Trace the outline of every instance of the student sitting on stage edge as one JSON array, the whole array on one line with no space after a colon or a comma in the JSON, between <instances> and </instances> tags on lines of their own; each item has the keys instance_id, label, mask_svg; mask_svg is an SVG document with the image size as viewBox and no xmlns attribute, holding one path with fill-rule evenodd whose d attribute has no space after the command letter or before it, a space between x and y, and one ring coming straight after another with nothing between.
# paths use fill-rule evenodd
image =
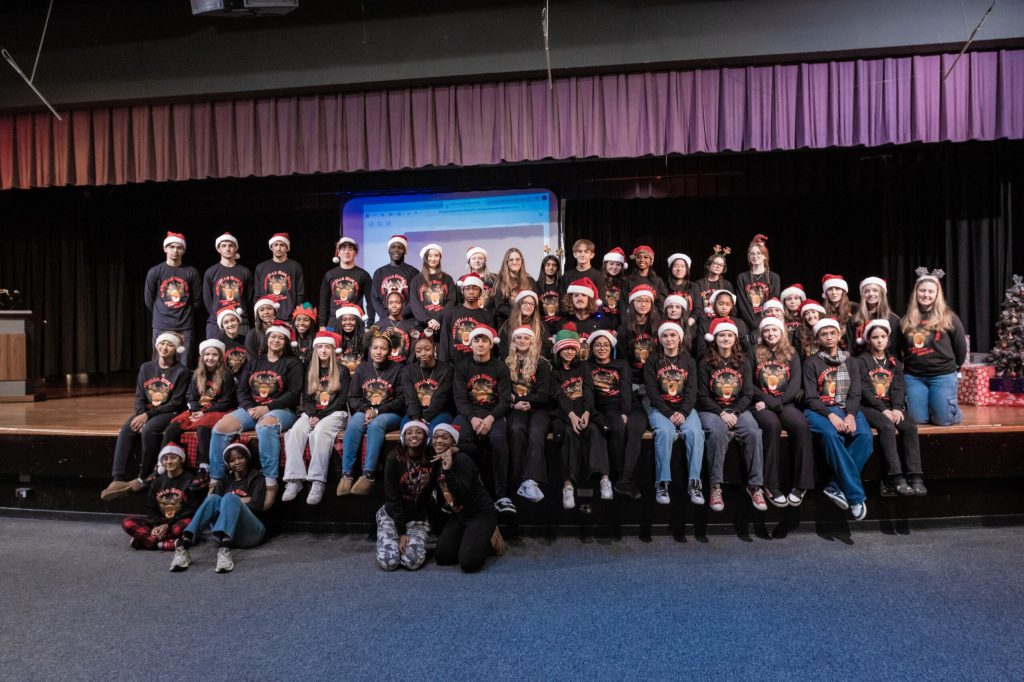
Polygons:
<instances>
[{"instance_id":1,"label":"student sitting on stage edge","mask_svg":"<svg viewBox=\"0 0 1024 682\"><path fill-rule=\"evenodd\" d=\"M168 443L160 452L160 466L163 470L150 485L147 503L149 514L144 517L129 516L122 521L122 527L132 538L130 545L133 549L164 550L169 551L174 549L174 541L181 536L189 523L196 506L196 495L192 488L193 475L184 469L185 452L177 443Z\"/></svg>"},{"instance_id":2,"label":"student sitting on stage edge","mask_svg":"<svg viewBox=\"0 0 1024 682\"><path fill-rule=\"evenodd\" d=\"M427 451L428 425L421 421L409 421L401 429L400 444L393 449L386 460L384 473L385 503L376 513L377 533L376 557L379 566L387 572L401 567L411 570L419 569L426 560L427 542L430 526L427 516L436 477L436 467Z\"/></svg>"},{"instance_id":3,"label":"student sitting on stage edge","mask_svg":"<svg viewBox=\"0 0 1024 682\"><path fill-rule=\"evenodd\" d=\"M155 358L142 364L138 373L135 396L134 413L122 426L116 442L112 470L112 481L101 493L101 500L109 501L131 492L140 492L156 464L164 430L176 414L184 408L190 373L180 362L184 349L181 336L173 332L164 332L157 337L155 344ZM129 482L126 478L128 463L133 450L141 445L141 463L139 476Z\"/></svg>"},{"instance_id":4,"label":"student sitting on stage edge","mask_svg":"<svg viewBox=\"0 0 1024 682\"><path fill-rule=\"evenodd\" d=\"M231 551L233 547L248 548L256 546L265 538L265 527L259 516L265 505L265 478L252 468L251 455L247 447L239 443L234 443L223 450L224 462L230 474L222 484L221 493L211 493L203 502L176 544L170 571L177 572L187 570L191 563L190 549L198 540L206 528L211 528L211 534L217 539L218 548L215 572L224 573L234 570L234 563Z\"/></svg>"}]
</instances>

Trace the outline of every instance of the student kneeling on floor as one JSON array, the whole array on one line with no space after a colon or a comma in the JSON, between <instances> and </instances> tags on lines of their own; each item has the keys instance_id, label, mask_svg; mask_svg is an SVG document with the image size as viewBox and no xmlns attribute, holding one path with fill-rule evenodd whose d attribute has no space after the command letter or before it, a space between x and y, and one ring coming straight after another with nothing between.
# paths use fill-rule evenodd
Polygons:
<instances>
[{"instance_id":1,"label":"student kneeling on floor","mask_svg":"<svg viewBox=\"0 0 1024 682\"><path fill-rule=\"evenodd\" d=\"M252 468L251 454L245 445L234 443L224 449L223 458L229 473L210 493L196 512L175 547L175 553L171 566L172 573L188 570L192 560L189 551L206 528L211 528L211 533L218 542L218 547L215 573L231 572L235 567L231 551L233 547L248 548L256 546L265 538L265 527L258 515L262 510L266 493L266 483L262 474Z\"/></svg>"}]
</instances>

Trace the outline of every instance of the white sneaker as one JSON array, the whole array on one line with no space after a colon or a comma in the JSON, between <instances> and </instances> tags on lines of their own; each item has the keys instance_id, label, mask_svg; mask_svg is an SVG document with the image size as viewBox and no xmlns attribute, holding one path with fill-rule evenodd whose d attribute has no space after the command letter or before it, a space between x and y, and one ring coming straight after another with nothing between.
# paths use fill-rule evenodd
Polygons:
<instances>
[{"instance_id":1,"label":"white sneaker","mask_svg":"<svg viewBox=\"0 0 1024 682\"><path fill-rule=\"evenodd\" d=\"M302 490L302 483L295 481L288 481L286 483L284 492L282 496L282 502L290 502L294 500Z\"/></svg>"},{"instance_id":2,"label":"white sneaker","mask_svg":"<svg viewBox=\"0 0 1024 682\"><path fill-rule=\"evenodd\" d=\"M691 503L695 505L705 505L705 499L702 493L701 481L698 479L691 479L688 484L688 492Z\"/></svg>"},{"instance_id":3,"label":"white sneaker","mask_svg":"<svg viewBox=\"0 0 1024 682\"><path fill-rule=\"evenodd\" d=\"M181 572L186 570L189 568L191 561L189 552L185 547L179 546L175 548L170 570L172 572Z\"/></svg>"},{"instance_id":4,"label":"white sneaker","mask_svg":"<svg viewBox=\"0 0 1024 682\"><path fill-rule=\"evenodd\" d=\"M572 486L563 487L563 508L568 510L574 508L575 506L574 490Z\"/></svg>"},{"instance_id":5,"label":"white sneaker","mask_svg":"<svg viewBox=\"0 0 1024 682\"><path fill-rule=\"evenodd\" d=\"M660 481L656 483L656 492L655 499L658 504L667 505L671 503L669 492L669 481Z\"/></svg>"},{"instance_id":6,"label":"white sneaker","mask_svg":"<svg viewBox=\"0 0 1024 682\"><path fill-rule=\"evenodd\" d=\"M540 502L545 496L535 481L528 479L523 481L517 492L518 495L532 502Z\"/></svg>"},{"instance_id":7,"label":"white sneaker","mask_svg":"<svg viewBox=\"0 0 1024 682\"><path fill-rule=\"evenodd\" d=\"M605 478L600 481L600 496L602 500L609 500L613 499L613 490L611 482L609 479Z\"/></svg>"},{"instance_id":8,"label":"white sneaker","mask_svg":"<svg viewBox=\"0 0 1024 682\"><path fill-rule=\"evenodd\" d=\"M231 554L230 548L226 547L221 547L218 549L217 560L215 570L216 573L224 573L232 571L234 568L234 563Z\"/></svg>"},{"instance_id":9,"label":"white sneaker","mask_svg":"<svg viewBox=\"0 0 1024 682\"><path fill-rule=\"evenodd\" d=\"M866 501L861 503L851 505L850 509L854 520L860 521L865 519L867 514Z\"/></svg>"},{"instance_id":10,"label":"white sneaker","mask_svg":"<svg viewBox=\"0 0 1024 682\"><path fill-rule=\"evenodd\" d=\"M325 489L325 483L320 481L313 481L311 484L311 489L306 500L308 505L315 505L320 503Z\"/></svg>"}]
</instances>

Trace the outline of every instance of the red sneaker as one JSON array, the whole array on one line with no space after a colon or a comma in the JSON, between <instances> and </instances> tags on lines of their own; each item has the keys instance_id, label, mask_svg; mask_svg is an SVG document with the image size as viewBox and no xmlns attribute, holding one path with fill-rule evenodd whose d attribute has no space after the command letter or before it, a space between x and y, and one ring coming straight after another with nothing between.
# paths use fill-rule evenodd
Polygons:
<instances>
[{"instance_id":1,"label":"red sneaker","mask_svg":"<svg viewBox=\"0 0 1024 682\"><path fill-rule=\"evenodd\" d=\"M712 486L710 493L710 508L712 511L719 512L724 510L725 506L721 486Z\"/></svg>"},{"instance_id":2,"label":"red sneaker","mask_svg":"<svg viewBox=\"0 0 1024 682\"><path fill-rule=\"evenodd\" d=\"M747 486L748 495L751 497L754 508L760 511L767 511L767 506L761 487L757 486Z\"/></svg>"}]
</instances>

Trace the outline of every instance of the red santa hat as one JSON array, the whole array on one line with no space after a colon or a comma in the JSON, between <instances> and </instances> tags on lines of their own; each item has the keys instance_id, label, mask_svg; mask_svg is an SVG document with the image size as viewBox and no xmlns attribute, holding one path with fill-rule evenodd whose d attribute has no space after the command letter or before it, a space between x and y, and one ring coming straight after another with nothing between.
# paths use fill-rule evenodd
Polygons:
<instances>
[{"instance_id":1,"label":"red santa hat","mask_svg":"<svg viewBox=\"0 0 1024 682\"><path fill-rule=\"evenodd\" d=\"M424 260L429 250L436 250L443 257L443 249L441 245L434 243L430 243L421 248L420 252L420 258Z\"/></svg>"},{"instance_id":2,"label":"red santa hat","mask_svg":"<svg viewBox=\"0 0 1024 682\"><path fill-rule=\"evenodd\" d=\"M420 428L424 433L425 440L430 434L430 428L426 423L418 419L412 419L402 426L400 432L400 443L405 447L405 440L406 432L411 428Z\"/></svg>"},{"instance_id":3,"label":"red santa hat","mask_svg":"<svg viewBox=\"0 0 1024 682\"><path fill-rule=\"evenodd\" d=\"M766 311L769 309L774 308L780 310L785 311L785 308L781 300L773 298L765 302L762 308L762 311Z\"/></svg>"},{"instance_id":4,"label":"red santa hat","mask_svg":"<svg viewBox=\"0 0 1024 682\"><path fill-rule=\"evenodd\" d=\"M335 349L339 348L342 342L342 338L339 334L326 330L320 330L313 339L312 345L328 345Z\"/></svg>"},{"instance_id":5,"label":"red santa hat","mask_svg":"<svg viewBox=\"0 0 1024 682\"><path fill-rule=\"evenodd\" d=\"M785 333L785 323L778 318L772 317L764 317L759 324L759 330L762 331L768 327L774 327Z\"/></svg>"},{"instance_id":6,"label":"red santa hat","mask_svg":"<svg viewBox=\"0 0 1024 682\"><path fill-rule=\"evenodd\" d=\"M265 334L268 338L271 333L275 333L283 335L289 340L293 340L293 330L284 321L276 320L271 326L266 329Z\"/></svg>"},{"instance_id":7,"label":"red santa hat","mask_svg":"<svg viewBox=\"0 0 1024 682\"><path fill-rule=\"evenodd\" d=\"M806 310L813 310L819 313L819 315L826 315L826 309L821 304L814 300L806 300L801 304L800 311L801 317Z\"/></svg>"},{"instance_id":8,"label":"red santa hat","mask_svg":"<svg viewBox=\"0 0 1024 682\"><path fill-rule=\"evenodd\" d=\"M365 321L368 319L363 309L359 305L352 303L347 303L336 309L336 317L339 321L344 315L350 315L354 316L358 319Z\"/></svg>"},{"instance_id":9,"label":"red santa hat","mask_svg":"<svg viewBox=\"0 0 1024 682\"><path fill-rule=\"evenodd\" d=\"M708 300L709 304L705 309L705 312L710 315L714 312L714 305L718 297L723 294L731 297L734 307L737 302L737 297L733 292L726 289L719 289L714 291L713 291Z\"/></svg>"},{"instance_id":10,"label":"red santa hat","mask_svg":"<svg viewBox=\"0 0 1024 682\"><path fill-rule=\"evenodd\" d=\"M683 260L686 264L689 271L692 262L691 259L687 254L683 253L674 253L666 260L670 269L675 260Z\"/></svg>"},{"instance_id":11,"label":"red santa hat","mask_svg":"<svg viewBox=\"0 0 1024 682\"><path fill-rule=\"evenodd\" d=\"M233 243L236 247L236 250L239 247L239 243L236 237L235 237L229 232L225 232L215 239L215 249L219 248L220 244L225 241ZM236 251L235 258L236 260L240 258L240 254Z\"/></svg>"},{"instance_id":12,"label":"red santa hat","mask_svg":"<svg viewBox=\"0 0 1024 682\"><path fill-rule=\"evenodd\" d=\"M268 305L272 307L276 310L280 309L280 304L276 301L268 296L263 296L254 303L254 313L255 317L259 318L259 308L263 306Z\"/></svg>"},{"instance_id":13,"label":"red santa hat","mask_svg":"<svg viewBox=\"0 0 1024 682\"><path fill-rule=\"evenodd\" d=\"M387 248L396 243L400 244L408 250L408 238L403 234L397 234L390 237L387 243Z\"/></svg>"},{"instance_id":14,"label":"red santa hat","mask_svg":"<svg viewBox=\"0 0 1024 682\"><path fill-rule=\"evenodd\" d=\"M164 461L166 457L178 457L182 464L186 461L186 454L184 449L176 443L172 442L168 442L160 451L158 460L157 475L163 475L166 471Z\"/></svg>"},{"instance_id":15,"label":"red santa hat","mask_svg":"<svg viewBox=\"0 0 1024 682\"><path fill-rule=\"evenodd\" d=\"M155 347L162 342L168 342L174 345L177 354L183 354L186 350L183 345L183 337L176 332L171 332L163 332L158 335L154 343L154 347Z\"/></svg>"},{"instance_id":16,"label":"red santa hat","mask_svg":"<svg viewBox=\"0 0 1024 682\"><path fill-rule=\"evenodd\" d=\"M227 306L219 309L216 314L216 321L219 328L223 330L224 328L224 318L230 315L234 316L241 322L242 309L234 306Z\"/></svg>"},{"instance_id":17,"label":"red santa hat","mask_svg":"<svg viewBox=\"0 0 1024 682\"><path fill-rule=\"evenodd\" d=\"M656 293L653 287L645 283L641 283L632 288L628 296L628 302L631 303L636 299L642 297L646 297L650 298L652 302L656 299Z\"/></svg>"},{"instance_id":18,"label":"red santa hat","mask_svg":"<svg viewBox=\"0 0 1024 682\"><path fill-rule=\"evenodd\" d=\"M536 334L532 328L532 327L525 325L521 325L514 329L511 335L513 339L519 335L527 335L532 338L536 338Z\"/></svg>"},{"instance_id":19,"label":"red santa hat","mask_svg":"<svg viewBox=\"0 0 1024 682\"><path fill-rule=\"evenodd\" d=\"M881 328L885 329L888 335L891 335L891 325L887 319L872 319L865 325L861 336L857 338L857 344L864 345L870 337L871 330L875 328Z\"/></svg>"},{"instance_id":20,"label":"red santa hat","mask_svg":"<svg viewBox=\"0 0 1024 682\"><path fill-rule=\"evenodd\" d=\"M593 281L588 277L583 277L572 282L567 288L566 292L569 294L580 294L588 296L596 301L599 295L597 287Z\"/></svg>"},{"instance_id":21,"label":"red santa hat","mask_svg":"<svg viewBox=\"0 0 1024 682\"><path fill-rule=\"evenodd\" d=\"M461 289L467 286L474 286L479 288L482 290L484 287L484 283L480 276L475 273L467 273L459 278L456 285Z\"/></svg>"},{"instance_id":22,"label":"red santa hat","mask_svg":"<svg viewBox=\"0 0 1024 682\"><path fill-rule=\"evenodd\" d=\"M525 298L533 298L535 303L539 303L539 298L535 291L530 289L526 289L521 291L516 295L515 299L515 303L518 303Z\"/></svg>"},{"instance_id":23,"label":"red santa hat","mask_svg":"<svg viewBox=\"0 0 1024 682\"><path fill-rule=\"evenodd\" d=\"M447 432L453 439L456 444L459 442L460 430L460 426L447 423L441 423L434 426L433 433L437 433L439 431Z\"/></svg>"},{"instance_id":24,"label":"red santa hat","mask_svg":"<svg viewBox=\"0 0 1024 682\"><path fill-rule=\"evenodd\" d=\"M813 332L815 336L823 329L831 327L840 330L840 324L834 317L824 317L816 322L813 328Z\"/></svg>"},{"instance_id":25,"label":"red santa hat","mask_svg":"<svg viewBox=\"0 0 1024 682\"><path fill-rule=\"evenodd\" d=\"M350 237L342 236L336 244L335 254L332 260L335 264L340 263L340 257L339 255L341 247L346 244L349 244L358 250L358 243Z\"/></svg>"},{"instance_id":26,"label":"red santa hat","mask_svg":"<svg viewBox=\"0 0 1024 682\"><path fill-rule=\"evenodd\" d=\"M494 344L500 344L500 339L496 330L488 325L479 324L470 331L469 338L470 342L478 336L485 336Z\"/></svg>"},{"instance_id":27,"label":"red santa hat","mask_svg":"<svg viewBox=\"0 0 1024 682\"><path fill-rule=\"evenodd\" d=\"M663 309L672 304L680 304L685 311L689 312L689 305L686 298L677 294L671 294L665 298L663 305Z\"/></svg>"},{"instance_id":28,"label":"red santa hat","mask_svg":"<svg viewBox=\"0 0 1024 682\"><path fill-rule=\"evenodd\" d=\"M739 336L738 327L730 317L720 317L712 320L707 334L705 334L705 340L709 343L713 342L717 334L724 332L731 332L738 337Z\"/></svg>"},{"instance_id":29,"label":"red santa hat","mask_svg":"<svg viewBox=\"0 0 1024 682\"><path fill-rule=\"evenodd\" d=\"M603 329L599 329L591 333L586 339L588 346L591 346L597 338L606 338L614 349L617 344L617 338L615 332Z\"/></svg>"},{"instance_id":30,"label":"red santa hat","mask_svg":"<svg viewBox=\"0 0 1024 682\"><path fill-rule=\"evenodd\" d=\"M274 243L281 242L285 244L290 251L290 242L289 233L274 233L268 241L268 246L272 247Z\"/></svg>"},{"instance_id":31,"label":"red santa hat","mask_svg":"<svg viewBox=\"0 0 1024 682\"><path fill-rule=\"evenodd\" d=\"M170 231L168 231L162 245L165 247L173 243L180 244L183 248L187 248L185 238L183 234Z\"/></svg>"},{"instance_id":32,"label":"red santa hat","mask_svg":"<svg viewBox=\"0 0 1024 682\"><path fill-rule=\"evenodd\" d=\"M804 288L801 283L794 283L782 291L779 298L783 301L792 296L798 296L801 301L805 301L807 298Z\"/></svg>"},{"instance_id":33,"label":"red santa hat","mask_svg":"<svg viewBox=\"0 0 1024 682\"><path fill-rule=\"evenodd\" d=\"M473 246L466 250L466 259L467 263L474 255L478 254L482 255L486 260L488 257L488 253L484 248L477 246Z\"/></svg>"},{"instance_id":34,"label":"red santa hat","mask_svg":"<svg viewBox=\"0 0 1024 682\"><path fill-rule=\"evenodd\" d=\"M875 276L870 276L861 281L859 287L859 291L863 293L864 288L869 285L875 285L881 288L883 294L887 294L887 283L885 279Z\"/></svg>"},{"instance_id":35,"label":"red santa hat","mask_svg":"<svg viewBox=\"0 0 1024 682\"><path fill-rule=\"evenodd\" d=\"M222 354L226 352L226 347L224 343L217 339L208 339L199 344L199 350L200 356L206 349L213 348L219 350Z\"/></svg>"},{"instance_id":36,"label":"red santa hat","mask_svg":"<svg viewBox=\"0 0 1024 682\"><path fill-rule=\"evenodd\" d=\"M837 287L848 293L849 289L848 284L842 275L832 274L827 274L822 277L822 293L825 294L829 288Z\"/></svg>"},{"instance_id":37,"label":"red santa hat","mask_svg":"<svg viewBox=\"0 0 1024 682\"><path fill-rule=\"evenodd\" d=\"M604 255L603 262L614 262L622 264L624 268L628 268L628 265L625 253L620 247L616 247Z\"/></svg>"},{"instance_id":38,"label":"red santa hat","mask_svg":"<svg viewBox=\"0 0 1024 682\"><path fill-rule=\"evenodd\" d=\"M673 321L665 321L658 327L658 334L659 340L665 332L671 331L675 331L680 337L682 339L684 335L684 331L680 324Z\"/></svg>"}]
</instances>

